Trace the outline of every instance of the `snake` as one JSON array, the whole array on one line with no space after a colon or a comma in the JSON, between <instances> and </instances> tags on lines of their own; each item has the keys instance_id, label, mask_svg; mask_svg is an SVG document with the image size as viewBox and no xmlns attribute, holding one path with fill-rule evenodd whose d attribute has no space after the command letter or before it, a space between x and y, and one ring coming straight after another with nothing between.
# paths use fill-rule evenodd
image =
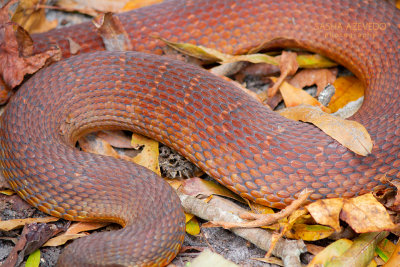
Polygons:
<instances>
[{"instance_id":1,"label":"snake","mask_svg":"<svg viewBox=\"0 0 400 267\"><path fill-rule=\"evenodd\" d=\"M400 106L399 102L400 66L400 12L386 1L360 0L295 1L251 0L195 0L182 1L173 0L116 15L130 38L134 51L107 51L94 26L88 22L32 36L36 52L45 51L52 43L60 47L64 59L40 70L21 86L9 102L0 120L0 161L2 173L12 188L28 203L48 214L69 220L114 222L123 226L119 230L96 233L73 242L65 248L58 261L58 266L164 266L176 256L184 240L185 218L178 197L168 184L154 173L131 162L80 151L75 146L79 138L93 131L112 129L127 130L148 136L174 149L232 191L249 200L275 208L286 208L304 188L313 189L310 200L338 197L351 197L390 188L388 181L400 178ZM172 41L203 45L229 54L245 54L257 48L272 49L279 47L303 49L329 57L353 72L366 86L363 106L352 118L365 126L374 142L372 152L367 156L356 155L312 125L286 119L267 108L235 85L195 66L162 56L165 44L153 36L158 36ZM79 55L72 55L71 39L80 46Z\"/></svg>"}]
</instances>

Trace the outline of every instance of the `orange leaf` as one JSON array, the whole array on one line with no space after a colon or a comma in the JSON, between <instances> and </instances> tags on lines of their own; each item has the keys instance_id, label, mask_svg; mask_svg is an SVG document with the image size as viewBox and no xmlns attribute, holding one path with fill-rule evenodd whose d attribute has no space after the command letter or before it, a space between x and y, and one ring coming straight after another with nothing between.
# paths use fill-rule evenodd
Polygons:
<instances>
[{"instance_id":1,"label":"orange leaf","mask_svg":"<svg viewBox=\"0 0 400 267\"><path fill-rule=\"evenodd\" d=\"M328 107L334 112L335 112L346 105L348 103L356 100L363 96L364 96L364 92L365 88L361 81L356 78L357 77L351 76L338 77L333 84L336 90L334 95L332 97Z\"/></svg>"},{"instance_id":2,"label":"orange leaf","mask_svg":"<svg viewBox=\"0 0 400 267\"><path fill-rule=\"evenodd\" d=\"M337 68L333 69L305 69L298 72L289 82L292 85L297 88L302 88L306 86L317 85L317 95L329 84L333 84L336 78L337 72Z\"/></svg>"},{"instance_id":3,"label":"orange leaf","mask_svg":"<svg viewBox=\"0 0 400 267\"><path fill-rule=\"evenodd\" d=\"M321 108L324 112L330 113L330 110L324 106L314 98L305 91L301 89L295 87L286 82L283 82L279 88L285 103L286 107L294 107L303 104L314 106ZM271 77L272 81L276 82L278 78Z\"/></svg>"},{"instance_id":4,"label":"orange leaf","mask_svg":"<svg viewBox=\"0 0 400 267\"><path fill-rule=\"evenodd\" d=\"M143 7L159 3L163 2L163 0L131 0L127 3L126 3L122 10L123 11L127 11Z\"/></svg>"}]
</instances>

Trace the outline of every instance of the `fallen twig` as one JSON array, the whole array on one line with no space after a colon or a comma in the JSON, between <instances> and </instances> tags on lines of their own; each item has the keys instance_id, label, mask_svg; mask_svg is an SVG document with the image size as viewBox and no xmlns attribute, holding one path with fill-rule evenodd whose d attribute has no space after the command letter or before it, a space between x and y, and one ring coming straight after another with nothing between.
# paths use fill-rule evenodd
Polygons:
<instances>
[{"instance_id":1,"label":"fallen twig","mask_svg":"<svg viewBox=\"0 0 400 267\"><path fill-rule=\"evenodd\" d=\"M186 212L193 214L203 219L210 221L242 222L244 221L236 214L241 213L245 210L230 201L217 196L214 196L209 203L205 203L205 202L192 196L186 195L180 192L177 192L181 200L181 202ZM281 239L276 242L275 248L272 251L272 255L279 257L283 260L285 266L301 266L300 257L299 259L300 254L306 251L305 243L301 240L293 240ZM272 237L273 235L270 231L259 228L234 228L230 230L239 236L247 240L263 250L268 251L271 245Z\"/></svg>"}]
</instances>

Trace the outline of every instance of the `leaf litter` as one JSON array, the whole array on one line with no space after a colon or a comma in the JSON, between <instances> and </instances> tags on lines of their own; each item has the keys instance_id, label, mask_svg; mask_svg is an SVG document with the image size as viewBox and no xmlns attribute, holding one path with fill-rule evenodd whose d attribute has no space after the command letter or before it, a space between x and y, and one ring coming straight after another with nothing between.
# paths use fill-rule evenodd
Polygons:
<instances>
[{"instance_id":1,"label":"leaf litter","mask_svg":"<svg viewBox=\"0 0 400 267\"><path fill-rule=\"evenodd\" d=\"M292 238L296 238L312 240L316 237L323 235L327 231L338 231L342 229L339 219L346 221L352 228L358 232L365 232L376 231L377 233L365 234L357 238L353 242L349 240L340 239L331 245L339 241L343 250L339 254L335 254L333 264L345 264L352 267L354 263L367 262L371 259L371 251L375 251L376 246L387 239L382 239L388 234L382 230L390 230L395 227L389 215L383 206L379 204L371 194L363 198L345 199L338 199L316 202L305 207L307 209L294 209L291 213L288 218L280 218L285 221L277 223L284 226L285 231L282 231L275 236L281 237L283 232L297 233L292 235ZM289 80L290 83L293 79L294 88L308 86L316 83L319 91L328 83L332 83L333 78L336 91L327 109L319 103L315 105L327 111L332 110L333 112L341 108L351 99L357 99L362 98L363 92L363 88L355 77L340 77L336 79L330 73L334 72L330 69L323 69L321 70L304 70L301 78L295 76ZM282 84L286 84L286 78L294 74L297 67L290 67L285 58L263 54L231 56L219 53L206 48L197 48L189 45L189 50L193 50L196 55L211 60L229 63L237 61L246 61L259 63L266 61L280 67L283 72L287 72L280 78ZM295 56L298 66L305 68L315 67L324 68L329 68L337 65L318 55L304 55L300 54ZM116 137L106 141L113 143L111 144L101 140L100 145L91 150L96 151L100 150L104 153L121 158L127 159L127 156L115 147L122 146L119 148L131 149L125 145L117 145L113 142L118 138ZM393 251L399 251L398 246L388 246L387 252L380 255L385 255L384 262L394 262L393 258L397 258ZM23 56L29 58L30 42L29 38L23 37L22 41L17 42L19 47L28 47L21 50L26 51ZM74 232L74 227L70 226L71 231L62 235L81 235L83 231L92 230L89 225L83 223L82 230ZM16 84L22 81L23 77L26 73L35 72L31 70L24 73L13 76L20 78L14 78L3 87L8 89L9 84ZM348 91L355 96L344 97L340 87L349 87ZM332 256L325 256L322 252L313 259L323 258L331 262ZM38 58L44 57L44 62L53 55L48 50L47 54L42 55ZM285 94L284 100L290 98L296 93L290 92ZM130 9L129 5L135 6L134 0L129 2L123 8ZM13 33L16 35L29 36L19 29L19 33ZM112 35L124 34L116 25L117 33ZM194 217L189 215L188 223L193 221ZM313 225L311 220L314 220L321 225ZM377 223L374 216L383 219ZM38 16L40 22L42 15L33 15L32 17ZM4 34L12 35L9 29ZM350 244L348 252L343 246L347 249L347 245L342 244ZM100 133L94 139L102 138ZM214 192L208 192L209 195L214 195ZM129 48L129 43L128 46L124 45L124 49ZM149 149L155 151L155 146ZM355 94L353 87L357 88ZM312 218L308 214L306 211L310 212ZM325 229L323 225L330 226ZM309 238L304 236L311 234ZM395 256L390 258L391 253ZM356 209L358 214L354 214ZM195 223L196 228L199 223ZM40 26L36 27L40 30ZM18 54L14 57L18 58ZM354 242L357 246L353 246ZM39 68L46 63L43 63ZM341 256L341 258L335 258Z\"/></svg>"}]
</instances>

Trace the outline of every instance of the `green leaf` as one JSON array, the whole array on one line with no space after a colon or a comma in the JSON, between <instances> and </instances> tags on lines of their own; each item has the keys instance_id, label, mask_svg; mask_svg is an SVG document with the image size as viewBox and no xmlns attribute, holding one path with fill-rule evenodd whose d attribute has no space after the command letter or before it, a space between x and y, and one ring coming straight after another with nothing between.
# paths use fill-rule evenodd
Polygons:
<instances>
[{"instance_id":1,"label":"green leaf","mask_svg":"<svg viewBox=\"0 0 400 267\"><path fill-rule=\"evenodd\" d=\"M39 267L40 262L41 254L39 249L37 249L37 250L30 254L26 262L26 263L25 267Z\"/></svg>"}]
</instances>

